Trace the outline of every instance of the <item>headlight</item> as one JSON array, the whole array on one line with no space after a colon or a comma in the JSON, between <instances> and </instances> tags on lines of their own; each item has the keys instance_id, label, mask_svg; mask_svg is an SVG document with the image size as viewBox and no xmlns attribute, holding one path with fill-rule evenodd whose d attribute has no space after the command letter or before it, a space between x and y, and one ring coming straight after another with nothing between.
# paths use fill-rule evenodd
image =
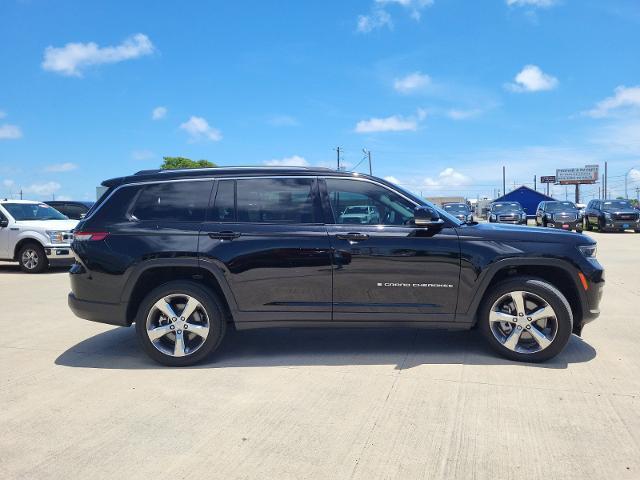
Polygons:
<instances>
[{"instance_id":1,"label":"headlight","mask_svg":"<svg viewBox=\"0 0 640 480\"><path fill-rule=\"evenodd\" d=\"M611 214L608 212L604 212L604 217L607 219L611 219Z\"/></svg>"},{"instance_id":2,"label":"headlight","mask_svg":"<svg viewBox=\"0 0 640 480\"><path fill-rule=\"evenodd\" d=\"M578 246L578 248L585 257L590 258L596 258L597 250L597 245L593 244L595 245L588 245Z\"/></svg>"},{"instance_id":3,"label":"headlight","mask_svg":"<svg viewBox=\"0 0 640 480\"><path fill-rule=\"evenodd\" d=\"M495 219L497 218L495 214L491 214L490 218L493 220L497 220Z\"/></svg>"},{"instance_id":4,"label":"headlight","mask_svg":"<svg viewBox=\"0 0 640 480\"><path fill-rule=\"evenodd\" d=\"M69 242L70 233L65 231L46 231L51 243L54 244L63 244Z\"/></svg>"},{"instance_id":5,"label":"headlight","mask_svg":"<svg viewBox=\"0 0 640 480\"><path fill-rule=\"evenodd\" d=\"M473 217L472 214L469 214L468 216L467 214L466 221L470 222L471 220L472 222Z\"/></svg>"}]
</instances>

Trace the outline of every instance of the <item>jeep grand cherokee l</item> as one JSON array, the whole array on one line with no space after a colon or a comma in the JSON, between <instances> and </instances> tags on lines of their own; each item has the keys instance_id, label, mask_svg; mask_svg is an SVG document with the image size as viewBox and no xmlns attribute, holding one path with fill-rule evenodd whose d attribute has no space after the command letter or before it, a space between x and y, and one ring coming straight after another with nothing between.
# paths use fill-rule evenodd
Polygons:
<instances>
[{"instance_id":1,"label":"jeep grand cherokee l","mask_svg":"<svg viewBox=\"0 0 640 480\"><path fill-rule=\"evenodd\" d=\"M70 270L71 290L68 303L76 315L89 320L124 326L134 323L141 346L154 360L167 365L186 366L202 360L218 347L229 325L237 329L304 326L361 327L417 327L468 329L477 326L494 349L510 359L541 362L561 352L573 332L580 335L584 325L599 315L598 307L604 282L603 270L595 258L596 245L592 238L558 230L546 231L499 224L466 224L399 187L372 176L310 168L215 168L194 170L148 171L103 182L108 191L77 227L72 247L77 261ZM370 223L342 223L339 216L350 205L375 207L380 217Z\"/></svg>"}]
</instances>

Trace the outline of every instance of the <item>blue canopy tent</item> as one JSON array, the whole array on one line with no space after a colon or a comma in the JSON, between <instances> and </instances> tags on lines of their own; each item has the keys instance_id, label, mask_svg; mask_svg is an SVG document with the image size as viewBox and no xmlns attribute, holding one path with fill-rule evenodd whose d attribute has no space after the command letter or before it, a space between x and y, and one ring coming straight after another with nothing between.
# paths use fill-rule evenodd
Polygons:
<instances>
[{"instance_id":1,"label":"blue canopy tent","mask_svg":"<svg viewBox=\"0 0 640 480\"><path fill-rule=\"evenodd\" d=\"M520 203L526 213L528 218L532 218L535 217L538 204L542 201L556 201L555 199L542 193L525 186L522 186L494 200L493 202L504 202L515 201Z\"/></svg>"}]
</instances>

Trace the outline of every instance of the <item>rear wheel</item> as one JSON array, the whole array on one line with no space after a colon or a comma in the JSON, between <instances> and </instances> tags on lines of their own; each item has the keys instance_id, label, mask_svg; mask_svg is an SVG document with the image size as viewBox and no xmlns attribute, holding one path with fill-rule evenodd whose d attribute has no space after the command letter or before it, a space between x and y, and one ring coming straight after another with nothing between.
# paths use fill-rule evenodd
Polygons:
<instances>
[{"instance_id":1,"label":"rear wheel","mask_svg":"<svg viewBox=\"0 0 640 480\"><path fill-rule=\"evenodd\" d=\"M18 254L18 260L21 270L28 273L42 273L48 266L48 261L43 248L40 244L33 242L35 243L28 243L21 248Z\"/></svg>"},{"instance_id":2,"label":"rear wheel","mask_svg":"<svg viewBox=\"0 0 640 480\"><path fill-rule=\"evenodd\" d=\"M583 221L583 229L587 231L591 231L592 229L592 227L588 219L585 217Z\"/></svg>"},{"instance_id":3,"label":"rear wheel","mask_svg":"<svg viewBox=\"0 0 640 480\"><path fill-rule=\"evenodd\" d=\"M480 329L492 348L502 355L513 360L529 362L540 362L552 358L562 351L570 338L573 322L572 313L568 302L561 292L546 281L530 277L517 277L497 284L488 295L479 312Z\"/></svg>"},{"instance_id":4,"label":"rear wheel","mask_svg":"<svg viewBox=\"0 0 640 480\"><path fill-rule=\"evenodd\" d=\"M186 281L175 281L164 284L150 292L140 305L136 319L136 331L140 342L144 350L154 360L167 366L188 366L201 361L218 347L224 335L226 326L223 304L213 293L194 282Z\"/></svg>"}]
</instances>

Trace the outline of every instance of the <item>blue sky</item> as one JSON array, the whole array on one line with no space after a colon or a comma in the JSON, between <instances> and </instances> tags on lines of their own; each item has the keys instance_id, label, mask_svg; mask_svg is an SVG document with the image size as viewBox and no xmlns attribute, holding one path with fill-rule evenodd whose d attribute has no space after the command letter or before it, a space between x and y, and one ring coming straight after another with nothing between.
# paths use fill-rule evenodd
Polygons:
<instances>
[{"instance_id":1,"label":"blue sky","mask_svg":"<svg viewBox=\"0 0 640 480\"><path fill-rule=\"evenodd\" d=\"M613 195L623 194L625 172L640 165L640 4L635 0L489 0L217 1L163 2L4 0L0 3L0 168L0 195L15 194L21 187L28 198L94 198L95 187L104 179L158 166L164 154L210 159L220 165L301 164L335 166L335 146L344 148L343 162L351 169L361 161L363 147L372 152L374 174L390 178L425 195L461 194L470 197L490 195L501 186L501 166L507 165L507 184L532 184L534 175L553 175L556 169L608 161ZM640 170L629 175L632 192L640 183ZM583 188L586 196L597 194L597 186ZM564 187L557 187L556 194L564 196Z\"/></svg>"}]
</instances>

